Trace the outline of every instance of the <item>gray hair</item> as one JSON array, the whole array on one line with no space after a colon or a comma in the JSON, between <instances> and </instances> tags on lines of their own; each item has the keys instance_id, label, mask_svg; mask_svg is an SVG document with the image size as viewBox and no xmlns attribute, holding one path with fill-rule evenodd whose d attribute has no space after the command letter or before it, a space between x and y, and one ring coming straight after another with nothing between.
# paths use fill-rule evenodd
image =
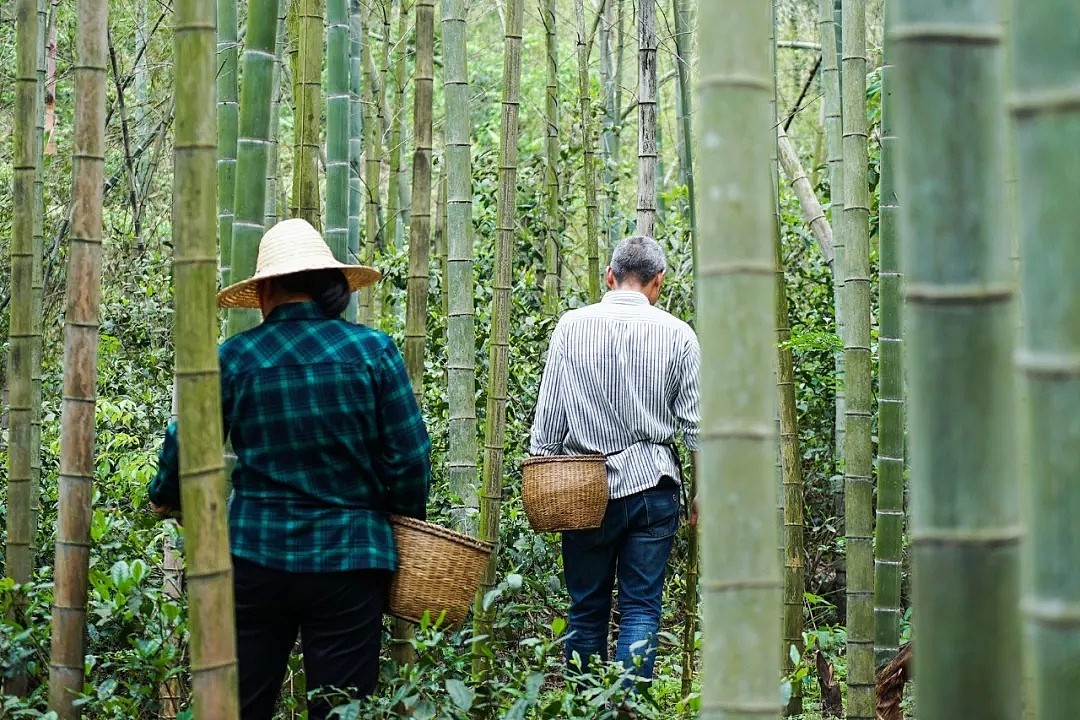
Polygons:
<instances>
[{"instance_id":1,"label":"gray hair","mask_svg":"<svg viewBox=\"0 0 1080 720\"><path fill-rule=\"evenodd\" d=\"M637 235L625 238L616 246L611 257L610 268L617 282L622 283L629 278L645 286L666 269L666 261L664 253L659 244L651 237Z\"/></svg>"}]
</instances>

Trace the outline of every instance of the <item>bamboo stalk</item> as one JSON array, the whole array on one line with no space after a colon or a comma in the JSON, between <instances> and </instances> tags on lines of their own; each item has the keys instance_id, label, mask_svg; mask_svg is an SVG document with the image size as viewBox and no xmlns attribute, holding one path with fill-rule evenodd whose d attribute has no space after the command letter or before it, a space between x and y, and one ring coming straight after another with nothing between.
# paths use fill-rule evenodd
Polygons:
<instances>
[{"instance_id":1,"label":"bamboo stalk","mask_svg":"<svg viewBox=\"0 0 1080 720\"><path fill-rule=\"evenodd\" d=\"M358 4L361 30L361 71L367 75L369 82L364 84L363 118L365 169L364 187L365 205L365 231L363 241L361 263L374 264L376 248L381 246L378 212L381 177L380 159L381 155L381 134L379 120L376 114L377 92L375 85L376 78L372 63L370 26L372 21L371 11L363 0ZM359 321L366 325L373 325L375 320L374 293L372 287L359 291Z\"/></svg>"},{"instance_id":2,"label":"bamboo stalk","mask_svg":"<svg viewBox=\"0 0 1080 720\"><path fill-rule=\"evenodd\" d=\"M844 217L841 229L845 237L845 292L844 379L846 389L844 469L845 497L845 556L847 575L847 632L848 692L847 719L872 720L876 717L874 647L873 590L874 586L873 533L872 364L870 342L869 197L867 179L866 66L866 0L845 0L843 7L843 125Z\"/></svg>"},{"instance_id":3,"label":"bamboo stalk","mask_svg":"<svg viewBox=\"0 0 1080 720\"><path fill-rule=\"evenodd\" d=\"M38 0L37 106L35 112L35 161L37 168L34 180L34 231L31 279L32 325L30 378L31 394L29 446L31 450L30 465L31 488L30 499L30 517L31 537L35 539L39 523L40 511L42 468L41 438L42 416L42 399L44 262L44 221L45 205L44 168L46 60L45 34L48 25L46 0Z\"/></svg>"},{"instance_id":4,"label":"bamboo stalk","mask_svg":"<svg viewBox=\"0 0 1080 720\"><path fill-rule=\"evenodd\" d=\"M1074 713L1080 695L1075 679L1080 624L1074 611L1080 598L1080 585L1074 571L1078 556L1076 462L1080 448L1080 428L1077 423L1080 400L1080 331L1077 324L1078 268L1077 221L1074 205L1079 183L1076 174L1080 128L1080 111L1075 101L1080 71L1076 32L1080 18L1076 4L1054 0L1039 0L1022 4L1013 1L1010 27L1012 91L1011 104L1018 170L1017 202L1021 240L1022 342L1017 362L1026 386L1027 454L1020 454L1029 471L1030 551L1024 554L1030 569L1025 573L1023 611L1034 677L1031 715L1044 718L1067 717Z\"/></svg>"},{"instance_id":5,"label":"bamboo stalk","mask_svg":"<svg viewBox=\"0 0 1080 720\"><path fill-rule=\"evenodd\" d=\"M677 129L681 179L687 190L686 218L690 229L691 248L694 248L697 235L696 201L693 166L692 131L692 102L691 79L693 63L692 48L692 8L689 0L672 0L672 15L674 22L675 59L678 81L677 105L678 113Z\"/></svg>"},{"instance_id":6,"label":"bamboo stalk","mask_svg":"<svg viewBox=\"0 0 1080 720\"><path fill-rule=\"evenodd\" d=\"M235 191L238 145L238 61L237 0L216 0L217 49L216 72L217 98L217 140L218 146L217 169L217 237L223 263L221 270L222 285L230 285L233 233Z\"/></svg>"},{"instance_id":7,"label":"bamboo stalk","mask_svg":"<svg viewBox=\"0 0 1080 720\"><path fill-rule=\"evenodd\" d=\"M806 175L797 152L780 124L777 129L778 135L779 161L790 186L799 201L804 220L809 227L817 242L823 257L831 266L835 259L833 230L811 184Z\"/></svg>"},{"instance_id":8,"label":"bamboo stalk","mask_svg":"<svg viewBox=\"0 0 1080 720\"><path fill-rule=\"evenodd\" d=\"M639 57L638 76L638 155L637 234L653 238L655 231L656 205L656 172L658 155L656 134L657 124L657 41L655 20L656 0L638 0L638 53Z\"/></svg>"},{"instance_id":9,"label":"bamboo stalk","mask_svg":"<svg viewBox=\"0 0 1080 720\"><path fill-rule=\"evenodd\" d=\"M39 166L36 122L38 103L38 70L39 18L36 0L19 0L15 7L16 41L15 98L13 172L13 210L11 244L10 319L9 327L10 349L8 389L9 421L7 501L8 511L5 574L19 584L30 582L33 572L35 524L32 509L35 489L32 468L35 451L31 435L33 419L34 305L33 280L35 256L36 194L35 184ZM20 695L25 692L25 678L17 678L12 682L5 682L5 687Z\"/></svg>"},{"instance_id":10,"label":"bamboo stalk","mask_svg":"<svg viewBox=\"0 0 1080 720\"><path fill-rule=\"evenodd\" d=\"M616 0L605 0L603 7L602 20L599 27L601 72L602 83L604 90L604 108L601 138L601 164L604 191L601 196L600 218L604 228L607 245L605 251L608 255L619 241L619 231L615 221L615 199L617 195L615 146L617 134L615 124L619 109L616 102L616 91L617 81L614 63L614 50L611 37L616 30Z\"/></svg>"},{"instance_id":11,"label":"bamboo stalk","mask_svg":"<svg viewBox=\"0 0 1080 720\"><path fill-rule=\"evenodd\" d=\"M685 218L689 231L689 243L694 259L694 267L697 268L697 236L696 204L692 144L692 102L691 75L693 60L691 52L692 42L692 8L688 0L672 0L672 14L674 21L675 59L679 82L677 98L679 121L678 125L680 170L682 182L687 187L687 201L685 205ZM684 623L682 642L682 696L687 697L692 693L695 658L695 645L699 599L699 542L697 528L686 525L687 549L686 584L683 602ZM696 497L696 471L689 475L687 491L690 497Z\"/></svg>"},{"instance_id":12,"label":"bamboo stalk","mask_svg":"<svg viewBox=\"0 0 1080 720\"><path fill-rule=\"evenodd\" d=\"M177 104L174 153L173 234L175 249L176 316L174 330L176 353L175 371L178 403L178 433L181 498L185 521L193 709L195 718L239 719L238 679L232 573L225 504L226 489L218 360L214 225L215 145L213 131L214 103L213 90L203 81L214 68L213 0L178 0L175 7L174 42ZM276 22L276 11L263 20L269 27L271 42ZM264 207L260 202L257 208L260 217Z\"/></svg>"},{"instance_id":13,"label":"bamboo stalk","mask_svg":"<svg viewBox=\"0 0 1080 720\"><path fill-rule=\"evenodd\" d=\"M362 62L362 27L359 6L360 0L350 0L349 11L350 33L349 55L350 73L349 168L349 231L348 242L349 264L357 264L360 260L361 209L363 205L362 177L360 171L363 149ZM360 293L353 293L346 314L347 319L355 323L359 318Z\"/></svg>"},{"instance_id":14,"label":"bamboo stalk","mask_svg":"<svg viewBox=\"0 0 1080 720\"><path fill-rule=\"evenodd\" d=\"M285 40L289 0L279 0L278 5L274 58L271 83L271 96L269 142L266 176L264 227L272 227L280 219L278 166L280 154L280 124L281 108L284 101L284 86L282 79L284 66Z\"/></svg>"},{"instance_id":15,"label":"bamboo stalk","mask_svg":"<svg viewBox=\"0 0 1080 720\"><path fill-rule=\"evenodd\" d=\"M599 302L601 293L600 280L598 225L598 211L595 160L595 145L592 128L592 103L588 68L589 64L589 48L586 42L586 30L582 0L575 0L575 10L577 30L577 46L579 81L579 97L581 117L583 160L583 171L586 213L586 247L588 263L588 280L589 302ZM651 113L655 132L655 27L652 31L652 84L654 103ZM641 6L652 5L656 0L646 0ZM642 71L647 68L643 59ZM655 173L653 180L655 196ZM652 235L652 229L646 234ZM643 148L648 146L643 142Z\"/></svg>"},{"instance_id":16,"label":"bamboo stalk","mask_svg":"<svg viewBox=\"0 0 1080 720\"><path fill-rule=\"evenodd\" d=\"M702 442L699 456L704 625L710 639L704 647L701 718L730 719L780 717L776 674L781 665L781 581L775 508L777 504L775 414L775 264L769 166L770 124L767 104L772 85L769 69L770 6L755 0L724 0L700 5L699 46L701 54L698 85L700 197L710 199L699 206L700 235L697 306L700 310L702 356ZM707 41L722 34L727 42Z\"/></svg>"},{"instance_id":17,"label":"bamboo stalk","mask_svg":"<svg viewBox=\"0 0 1080 720\"><path fill-rule=\"evenodd\" d=\"M409 246L409 270L407 293L405 345L405 358L417 403L422 407L429 286L431 230L433 90L434 72L434 0L419 0L416 5L415 30L416 65L414 80L414 126L415 147L412 162L412 190L413 204Z\"/></svg>"},{"instance_id":18,"label":"bamboo stalk","mask_svg":"<svg viewBox=\"0 0 1080 720\"><path fill-rule=\"evenodd\" d=\"M830 209L834 234L833 291L837 336L844 338L845 314L843 310L844 293L845 237L840 225L843 217L843 192L844 184L842 150L842 114L838 52L823 52L821 73L824 90L825 135L830 194ZM842 463L845 443L846 405L844 378L844 354L837 351L835 358L836 377L835 402L835 455L838 468ZM819 0L819 32L822 44L827 49L838 48L839 31L834 24L834 0ZM843 488L841 484L833 488L834 508L838 512L842 501Z\"/></svg>"},{"instance_id":19,"label":"bamboo stalk","mask_svg":"<svg viewBox=\"0 0 1080 720\"><path fill-rule=\"evenodd\" d=\"M237 160L237 182L235 188L235 218L233 223L232 270L231 280L238 281L251 277L255 270L259 243L264 231L267 186L266 182L270 148L270 111L273 106L271 92L279 16L279 0L249 0L243 59L243 84L241 90ZM260 318L258 310L229 309L227 334L230 336L255 326Z\"/></svg>"},{"instance_id":20,"label":"bamboo stalk","mask_svg":"<svg viewBox=\"0 0 1080 720\"><path fill-rule=\"evenodd\" d=\"M556 18L557 0L547 0L541 12L545 28L547 79L545 98L546 149L545 154L545 202L547 221L545 225L544 252L544 311L552 317L558 315L560 292L559 262L559 241L563 228L562 215L560 211L559 162L560 146L560 130L558 70L558 51Z\"/></svg>"},{"instance_id":21,"label":"bamboo stalk","mask_svg":"<svg viewBox=\"0 0 1080 720\"><path fill-rule=\"evenodd\" d=\"M920 720L966 717L1002 720L1020 716L1019 547L1021 532L1017 484L1015 403L1016 389L1011 365L1014 331L1013 280L1004 210L1004 128L1000 2L990 0L947 5L929 0L898 0L892 6L888 43L895 60L897 135L913 139L898 156L902 269L904 273L906 356L910 407L913 564L913 605L919 609L914 673L919 679L917 709ZM973 102L987 111L971 114Z\"/></svg>"},{"instance_id":22,"label":"bamboo stalk","mask_svg":"<svg viewBox=\"0 0 1080 720\"><path fill-rule=\"evenodd\" d=\"M804 487L798 425L798 414L793 352L790 343L790 319L781 236L777 232L776 253L776 315L778 368L777 381L779 397L780 442L783 512L782 522L784 578L783 605L783 658L785 674L793 668L789 652L792 647L802 657L804 650L803 634L804 624L803 607L805 590L804 563ZM802 682L794 681L792 691L792 696L785 710L786 717L802 715Z\"/></svg>"},{"instance_id":23,"label":"bamboo stalk","mask_svg":"<svg viewBox=\"0 0 1080 720\"><path fill-rule=\"evenodd\" d=\"M902 276L900 271L897 226L898 201L895 184L896 141L893 119L893 68L886 55L881 71L881 130L879 208L879 330L878 470L877 511L875 541L875 664L878 668L894 658L899 651L901 608L901 584L903 551L905 451L904 442L904 390L902 358L901 292Z\"/></svg>"},{"instance_id":24,"label":"bamboo stalk","mask_svg":"<svg viewBox=\"0 0 1080 720\"><path fill-rule=\"evenodd\" d=\"M489 362L482 484L480 492L479 538L497 544L500 524L509 368L509 346L514 244L517 229L516 209L522 36L524 0L509 0L507 5L504 45L502 113L500 125L499 189L497 205L497 232L489 346ZM492 552L474 602L474 640L472 657L474 677L483 681L490 672L490 656L487 651L493 627L494 607L484 607L484 597L496 585L498 556Z\"/></svg>"},{"instance_id":25,"label":"bamboo stalk","mask_svg":"<svg viewBox=\"0 0 1080 720\"><path fill-rule=\"evenodd\" d=\"M319 184L319 164L321 149L319 138L324 21L323 16L324 3L319 0L297 0L293 5L293 32L294 130L292 217L304 218L317 229L322 230Z\"/></svg>"},{"instance_id":26,"label":"bamboo stalk","mask_svg":"<svg viewBox=\"0 0 1080 720\"><path fill-rule=\"evenodd\" d=\"M326 158L326 241L338 262L346 262L348 247L349 137L349 54L350 32L348 0L327 0L326 7L327 33L327 119Z\"/></svg>"},{"instance_id":27,"label":"bamboo stalk","mask_svg":"<svg viewBox=\"0 0 1080 720\"><path fill-rule=\"evenodd\" d=\"M448 473L454 508L454 524L466 533L477 525L473 513L477 507L477 425L475 401L475 317L473 291L472 184L467 59L466 9L463 0L442 0L442 35L444 58L444 95L446 103L445 144L447 191L445 208L447 253L446 288L448 307L448 325L447 329L449 430Z\"/></svg>"},{"instance_id":28,"label":"bamboo stalk","mask_svg":"<svg viewBox=\"0 0 1080 720\"><path fill-rule=\"evenodd\" d=\"M92 492L94 469L94 430L102 250L108 4L106 0L79 0L76 39L75 94L76 100L72 196L73 200L65 322L64 378L61 417L61 452L58 488L59 510L55 556L49 688L49 707L60 720L77 720L81 713L75 697L83 690Z\"/></svg>"},{"instance_id":29,"label":"bamboo stalk","mask_svg":"<svg viewBox=\"0 0 1080 720\"><path fill-rule=\"evenodd\" d=\"M407 188L403 177L404 173L401 160L403 148L403 124L405 81L405 29L409 11L409 7L406 0L400 0L397 4L398 16L397 47L393 67L394 86L393 93L393 102L389 113L391 128L388 163L389 169L386 220L388 241L400 248L402 244L403 228L402 216L406 206L402 201L402 194ZM384 81L388 86L390 80L389 67L384 71ZM387 44L391 41L388 33Z\"/></svg>"}]
</instances>

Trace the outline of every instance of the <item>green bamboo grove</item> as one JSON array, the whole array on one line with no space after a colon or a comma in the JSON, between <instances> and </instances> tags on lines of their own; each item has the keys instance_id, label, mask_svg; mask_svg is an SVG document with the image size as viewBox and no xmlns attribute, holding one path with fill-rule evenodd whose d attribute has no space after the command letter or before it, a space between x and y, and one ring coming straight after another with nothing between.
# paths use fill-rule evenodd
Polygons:
<instances>
[{"instance_id":1,"label":"green bamboo grove","mask_svg":"<svg viewBox=\"0 0 1080 720\"><path fill-rule=\"evenodd\" d=\"M655 704L656 717L901 719L887 710L899 698L920 720L1069 718L1080 701L1080 599L1077 467L1080 462L1080 224L1072 207L1080 187L1080 8L1074 0L845 0L536 0L247 0L183 0L159 9L142 0L112 13L104 0L12 0L0 26L8 45L11 139L0 156L10 195L0 206L0 248L11 263L0 291L6 476L0 483L2 716L94 717L134 684L99 687L105 669L118 666L104 606L111 562L133 562L136 538L162 627L147 628L147 608L127 607L123 626L147 663L183 669L142 679L145 712L165 717L238 718L239 694L227 513L228 457L221 441L217 343L262 321L259 310L217 310L214 290L254 274L262 234L283 217L303 217L320 229L338 260L376 265L384 279L354 297L342 316L401 342L410 387L433 439L430 520L494 544L464 630L395 621L376 697L353 706L379 713L410 682L409 711L440 717L578 713L591 690L565 690L558 655L566 606L556 538L531 531L518 493L546 346L561 314L602 299L604 261L625 234L652 234L665 249L669 268L657 306L695 326L702 350L700 447L684 479L700 523L681 522L668 574L654 686L636 697L600 680L617 713ZM117 492L151 472L171 372L180 431L183 525L155 525L143 506L119 513ZM302 706L306 687L296 674L289 703Z\"/></svg>"},{"instance_id":2,"label":"green bamboo grove","mask_svg":"<svg viewBox=\"0 0 1080 720\"><path fill-rule=\"evenodd\" d=\"M929 720L958 717L1017 718L1020 712L1019 552L1021 535L1015 446L1014 385L1011 364L1014 332L1013 283L1004 218L1004 129L1002 33L1000 3L988 0L950 6L929 0L900 0L891 5L889 48L896 66L896 135L907 140L898 156L901 254L905 283L905 359L908 372L913 556L913 604L919 611L915 659L919 718ZM973 101L988 111L970 114Z\"/></svg>"},{"instance_id":3,"label":"green bamboo grove","mask_svg":"<svg viewBox=\"0 0 1080 720\"><path fill-rule=\"evenodd\" d=\"M1065 717L1074 712L1080 697L1076 660L1080 639L1080 624L1076 610L1080 597L1080 582L1074 570L1080 550L1074 512L1080 507L1080 495L1075 488L1080 439L1080 332L1076 320L1080 287L1076 271L1080 261L1076 239L1080 229L1073 206L1080 186L1076 172L1080 134L1080 108L1076 101L1080 72L1080 10L1075 3L1041 0L1025 4L1013 3L1011 22L1011 108L1016 137L1021 254L1022 338L1016 361L1030 399L1025 408L1030 429L1026 460L1029 475L1030 549L1024 556L1031 561L1023 602L1025 628L1034 676L1032 715L1040 718Z\"/></svg>"}]
</instances>

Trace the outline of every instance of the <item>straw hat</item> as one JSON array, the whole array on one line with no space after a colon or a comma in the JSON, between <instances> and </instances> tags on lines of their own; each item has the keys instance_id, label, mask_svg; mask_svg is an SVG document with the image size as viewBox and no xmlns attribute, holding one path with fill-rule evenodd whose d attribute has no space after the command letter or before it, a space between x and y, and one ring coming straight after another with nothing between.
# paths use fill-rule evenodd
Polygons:
<instances>
[{"instance_id":1,"label":"straw hat","mask_svg":"<svg viewBox=\"0 0 1080 720\"><path fill-rule=\"evenodd\" d=\"M260 242L256 271L251 278L231 285L220 291L217 296L219 306L227 308L259 308L258 289L259 281L306 271L328 269L337 269L342 271L348 281L351 293L372 284L380 278L380 273L373 268L360 265L347 265L336 260L322 236L313 226L303 219L288 219L278 223L265 233Z\"/></svg>"}]
</instances>

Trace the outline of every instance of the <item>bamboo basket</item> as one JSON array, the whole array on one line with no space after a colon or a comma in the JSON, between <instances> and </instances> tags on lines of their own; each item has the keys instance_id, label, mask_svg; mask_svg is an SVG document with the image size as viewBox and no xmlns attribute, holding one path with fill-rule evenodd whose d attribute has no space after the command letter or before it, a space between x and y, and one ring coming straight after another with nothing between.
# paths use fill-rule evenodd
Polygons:
<instances>
[{"instance_id":1,"label":"bamboo basket","mask_svg":"<svg viewBox=\"0 0 1080 720\"><path fill-rule=\"evenodd\" d=\"M493 544L429 523L397 515L390 518L398 553L398 569L392 580L388 601L388 614L412 622L419 622L426 611L430 611L431 620L436 620L445 611L443 627L451 627L460 624L468 614L481 581L482 574L494 548Z\"/></svg>"},{"instance_id":2,"label":"bamboo basket","mask_svg":"<svg viewBox=\"0 0 1080 720\"><path fill-rule=\"evenodd\" d=\"M609 496L605 458L601 455L560 456L534 457L524 461L522 495L525 512L532 528L539 532L555 532L597 528L602 524Z\"/></svg>"}]
</instances>

